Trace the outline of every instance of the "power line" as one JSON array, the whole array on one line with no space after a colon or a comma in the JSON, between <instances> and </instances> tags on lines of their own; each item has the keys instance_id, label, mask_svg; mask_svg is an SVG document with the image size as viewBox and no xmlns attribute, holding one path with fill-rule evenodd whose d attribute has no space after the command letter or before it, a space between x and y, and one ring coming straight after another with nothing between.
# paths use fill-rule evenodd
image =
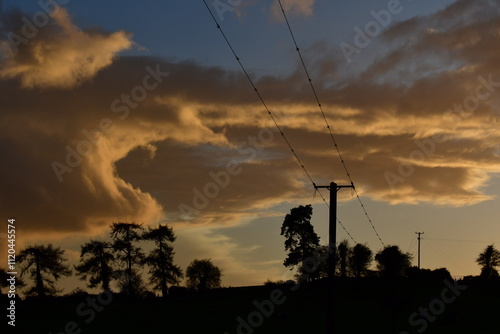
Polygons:
<instances>
[{"instance_id":1,"label":"power line","mask_svg":"<svg viewBox=\"0 0 500 334\"><path fill-rule=\"evenodd\" d=\"M457 268L464 272L466 272L466 270L461 264L456 261L446 253L438 247L435 243L431 241L433 239L425 238L421 240L423 240L429 245L444 259L450 263L454 264Z\"/></svg>"},{"instance_id":2,"label":"power line","mask_svg":"<svg viewBox=\"0 0 500 334\"><path fill-rule=\"evenodd\" d=\"M216 25L217 28L220 32L238 63L243 72L251 85L268 114L271 118L275 126L283 138L290 150L292 154L303 170L309 180L312 184L315 189L316 185L310 174L294 149L271 111L267 105L240 59L216 18L205 0L203 0L206 7ZM338 220L339 223L343 229L351 239L354 243L358 244L347 230L343 224ZM324 197L321 192L319 192L320 196L325 204L329 207L328 203Z\"/></svg>"},{"instance_id":3,"label":"power line","mask_svg":"<svg viewBox=\"0 0 500 334\"><path fill-rule=\"evenodd\" d=\"M347 230L339 219L337 217L337 220L340 225L349 237L354 243L356 245L358 244L354 238L352 236Z\"/></svg>"},{"instance_id":4,"label":"power line","mask_svg":"<svg viewBox=\"0 0 500 334\"><path fill-rule=\"evenodd\" d=\"M287 17L286 13L282 5L281 0L278 0L283 15L289 31L303 67L309 83L328 130L333 143L339 157L349 180L352 186L353 186L354 192L363 211L367 219L376 235L383 246L386 247L375 227L372 220L368 214L364 204L361 199L354 185L353 181L335 138L332 130L329 124L328 120L321 104L317 93L304 60L301 53L294 34L290 24Z\"/></svg>"},{"instance_id":5,"label":"power line","mask_svg":"<svg viewBox=\"0 0 500 334\"><path fill-rule=\"evenodd\" d=\"M416 242L416 240L413 235L410 243L410 246L408 248L407 253L411 251L409 250L412 250L412 248Z\"/></svg>"},{"instance_id":6,"label":"power line","mask_svg":"<svg viewBox=\"0 0 500 334\"><path fill-rule=\"evenodd\" d=\"M285 135L282 129L261 95L253 81L248 73L227 37L221 27L207 3L206 0L203 0L204 3L213 19L216 24L218 30L219 30L231 51L252 87L268 114L271 118L275 126L285 141L287 145L291 151L293 155L301 167L304 171L307 177L313 185L315 185L314 181L295 151L287 137ZM320 194L323 199L323 196L320 192Z\"/></svg>"},{"instance_id":7,"label":"power line","mask_svg":"<svg viewBox=\"0 0 500 334\"><path fill-rule=\"evenodd\" d=\"M442 241L457 242L474 243L484 243L491 244L500 243L500 242L495 242L476 240L468 240L450 239L432 238L428 238L426 239L437 241Z\"/></svg>"}]
</instances>

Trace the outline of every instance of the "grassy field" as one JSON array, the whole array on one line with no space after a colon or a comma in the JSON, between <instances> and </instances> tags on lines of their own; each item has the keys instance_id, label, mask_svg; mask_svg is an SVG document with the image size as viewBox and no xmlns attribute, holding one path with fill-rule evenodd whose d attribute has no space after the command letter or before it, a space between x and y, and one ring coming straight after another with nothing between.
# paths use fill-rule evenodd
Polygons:
<instances>
[{"instance_id":1,"label":"grassy field","mask_svg":"<svg viewBox=\"0 0 500 334\"><path fill-rule=\"evenodd\" d=\"M17 303L16 329L12 333L46 334L121 333L215 333L220 334L249 333L326 333L326 281L294 288L292 285L218 289L204 294L180 294L171 296L166 300L151 298L144 300L130 301L118 295L103 297L91 296L91 302L84 296L38 301L34 300ZM411 333L447 334L468 333L480 334L499 333L497 320L500 315L500 284L473 282L460 284L466 287L456 296L444 282L400 281L396 283L370 279L337 281L335 322L337 333L393 333L402 334ZM408 321L412 315L428 308L428 316L414 316L413 322Z\"/></svg>"}]
</instances>

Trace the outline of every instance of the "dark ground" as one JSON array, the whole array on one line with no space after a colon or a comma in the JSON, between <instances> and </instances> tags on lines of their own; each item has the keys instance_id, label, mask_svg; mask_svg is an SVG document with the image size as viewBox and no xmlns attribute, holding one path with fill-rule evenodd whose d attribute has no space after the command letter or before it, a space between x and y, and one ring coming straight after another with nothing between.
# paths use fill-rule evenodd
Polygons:
<instances>
[{"instance_id":1,"label":"dark ground","mask_svg":"<svg viewBox=\"0 0 500 334\"><path fill-rule=\"evenodd\" d=\"M281 285L239 288L227 288L211 291L201 295L179 291L166 301L159 298L132 301L118 295L102 296L100 300L93 296L95 303L93 308L86 296L60 297L45 301L35 300L19 301L16 306L16 328L9 327L7 333L45 334L128 333L168 333L179 334L188 333L221 334L298 333L313 334L326 332L326 281L308 285L303 285L292 291L293 285ZM406 280L391 283L378 279L351 279L337 282L336 333L404 334L423 333L456 334L465 333L483 334L500 333L497 322L500 317L500 282L461 281L459 286L467 286L454 301L444 304L442 292L448 287L441 281L429 282ZM428 318L415 316L410 324L409 318L415 312L431 306L436 314L429 313ZM448 289L444 296L449 301L455 295ZM271 306L270 296L282 304ZM264 310L259 311L254 301L264 305ZM5 297L1 305L7 305ZM5 326L5 314L2 318ZM2 307L6 315L6 307Z\"/></svg>"}]
</instances>

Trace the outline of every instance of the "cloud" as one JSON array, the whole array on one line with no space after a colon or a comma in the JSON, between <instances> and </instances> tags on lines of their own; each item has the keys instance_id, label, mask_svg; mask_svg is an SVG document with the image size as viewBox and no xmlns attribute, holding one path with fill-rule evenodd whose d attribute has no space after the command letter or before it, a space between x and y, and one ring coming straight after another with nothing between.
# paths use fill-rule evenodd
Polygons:
<instances>
[{"instance_id":1,"label":"cloud","mask_svg":"<svg viewBox=\"0 0 500 334\"><path fill-rule=\"evenodd\" d=\"M0 68L0 78L21 78L24 87L57 87L68 88L78 85L83 81L90 79L99 71L111 64L113 59L118 52L128 49L132 46L131 35L121 31L109 34L95 31L83 31L76 27L71 21L67 11L62 8L58 8L45 26L39 27L30 21L26 20L27 16L20 13L14 13L5 21L11 25L3 28L7 31L5 39L0 42L0 49L4 55L4 59Z\"/></svg>"},{"instance_id":2,"label":"cloud","mask_svg":"<svg viewBox=\"0 0 500 334\"><path fill-rule=\"evenodd\" d=\"M200 254L204 254L202 258L209 258L217 266L222 270L222 285L225 286L235 283L239 285L254 285L263 284L266 279L277 280L290 278L290 274L289 270L280 266L282 263L282 259L268 260L262 260L257 252L261 245L242 246L216 228L201 227L176 228L177 241L176 242L176 260L184 269L196 258L200 259Z\"/></svg>"},{"instance_id":3,"label":"cloud","mask_svg":"<svg viewBox=\"0 0 500 334\"><path fill-rule=\"evenodd\" d=\"M314 7L316 0L283 0L281 1L283 8L288 15L307 16L313 16ZM274 17L278 19L282 19L282 13L281 8L278 2L274 2L271 8L271 12Z\"/></svg>"},{"instance_id":4,"label":"cloud","mask_svg":"<svg viewBox=\"0 0 500 334\"><path fill-rule=\"evenodd\" d=\"M57 46L65 55L75 55L63 63L59 77L50 61L22 67L23 55L37 43L31 43L15 57L2 60L1 69L22 69L14 75L4 75L0 81L3 95L0 118L0 160L8 162L0 165L0 210L17 217L30 232L47 234L98 233L115 221L134 221L148 225L162 221L177 225L233 226L252 216L270 215L269 210L283 202L310 201L313 188L241 73L203 66L190 62L174 62L148 57L112 57L132 42L124 35L81 32L65 17L57 19L58 27L70 27L57 34L40 35L47 45ZM320 53L311 67L317 90L346 163L361 195L393 203L429 203L459 206L468 205L491 199L482 189L496 173L500 173L499 91L500 87L499 52L494 46L499 41L500 22L483 4L462 1L434 15L410 20L412 29L388 29L372 47L382 48L385 57L373 56L364 70L341 73L342 59L336 49ZM298 72L285 77L262 77L256 79L258 86L294 148L316 183L348 182L320 113L311 100L311 93L302 73ZM76 54L95 54L97 65L89 65ZM72 43L72 38L81 39L82 44ZM109 48L102 48L104 41L109 41ZM59 163L59 177L53 162Z\"/></svg>"},{"instance_id":5,"label":"cloud","mask_svg":"<svg viewBox=\"0 0 500 334\"><path fill-rule=\"evenodd\" d=\"M135 221L148 223L160 220L164 212L162 206L155 198L118 176L115 163L124 158L137 147L145 147L149 158L153 157L154 149L151 143L171 139L190 145L210 143L216 144L224 141L222 137L198 122L190 108L183 108L151 92L149 98L135 108L125 109L125 102L116 104L116 110L112 106L114 101L120 102L123 94L130 94L131 90L143 84L143 78L149 74L147 68L156 68L156 59L128 59L117 62L91 82L85 83L68 91L46 90L41 94L36 90L24 89L11 80L0 82L3 91L10 95L5 102L6 108L2 115L2 129L6 131L0 140L2 158L13 161L13 165L6 165L1 168L6 178L2 178L3 198L2 207L17 214L19 219L32 229L60 233L67 233L75 230L88 231L105 227L112 221ZM100 130L103 119L109 125L104 132ZM23 210L23 205L28 205L32 210ZM121 110L126 110L129 115L125 117Z\"/></svg>"}]
</instances>

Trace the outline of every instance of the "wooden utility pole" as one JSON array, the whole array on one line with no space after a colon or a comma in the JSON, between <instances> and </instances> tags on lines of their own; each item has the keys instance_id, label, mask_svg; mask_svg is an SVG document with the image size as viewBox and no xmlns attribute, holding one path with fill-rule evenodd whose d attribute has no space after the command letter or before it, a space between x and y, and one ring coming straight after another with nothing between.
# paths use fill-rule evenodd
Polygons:
<instances>
[{"instance_id":1,"label":"wooden utility pole","mask_svg":"<svg viewBox=\"0 0 500 334\"><path fill-rule=\"evenodd\" d=\"M420 253L421 248L421 235L425 233L423 232L415 232L418 236L418 267L419 271L421 267L421 256L420 258L421 252Z\"/></svg>"},{"instance_id":2,"label":"wooden utility pole","mask_svg":"<svg viewBox=\"0 0 500 334\"><path fill-rule=\"evenodd\" d=\"M334 280L336 264L336 233L337 211L337 192L342 188L354 188L354 184L348 185L338 185L334 182L331 182L329 186L315 186L316 189L324 188L329 189L330 193L329 223L329 253L327 261L328 279L328 289L327 312L327 334L334 334L335 315L334 290Z\"/></svg>"}]
</instances>

